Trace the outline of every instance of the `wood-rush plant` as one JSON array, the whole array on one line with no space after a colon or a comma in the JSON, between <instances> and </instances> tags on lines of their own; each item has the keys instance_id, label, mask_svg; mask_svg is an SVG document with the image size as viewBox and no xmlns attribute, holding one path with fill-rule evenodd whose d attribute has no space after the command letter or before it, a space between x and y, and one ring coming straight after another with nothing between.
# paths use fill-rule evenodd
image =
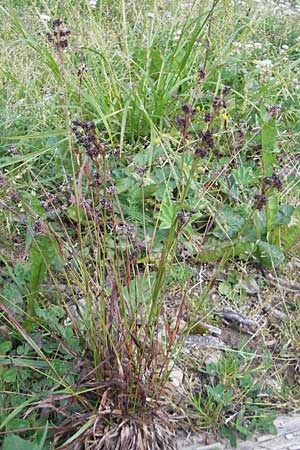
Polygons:
<instances>
[{"instance_id":1,"label":"wood-rush plant","mask_svg":"<svg viewBox=\"0 0 300 450\"><path fill-rule=\"evenodd\" d=\"M179 308L174 323L170 324L162 316L163 300L158 298L162 288L163 272L171 254L171 249L183 226L181 219L175 219L167 243L172 237L172 246L166 244L153 291L146 271L139 267L138 258L144 247L136 233L135 227L124 220L119 198L108 167L112 156L106 143L100 142L95 123L74 119L72 125L78 157L78 173L76 177L76 197L70 190L63 201L58 197L43 202L45 211L52 209L57 214L58 224L43 222L41 218L31 215L34 224L32 237L37 250L31 255L33 267L44 273L44 267L49 270L56 285L60 284L58 296L66 314L64 321L49 328L45 320L45 312L38 304L31 304L30 313L34 313L36 323L46 328L59 347L63 346L69 364L68 375L75 380L71 385L54 368L40 349L37 354L49 365L48 377L58 381L50 395L35 404L32 408L53 410L62 423L53 439L55 448L73 449L160 448L176 448L173 432L170 428L165 389L183 312L183 301ZM28 344L32 346L30 334L18 323L9 310L2 305L6 320L21 334ZM40 245L44 239L64 269L58 276L51 270L51 261L47 260L47 250ZM79 215L80 227L76 226L73 233L64 234L65 216L58 212L59 208L67 211L75 224ZM144 283L141 290L137 285L140 279ZM62 407L64 400L69 405L67 410ZM77 206L78 214L71 215ZM29 215L33 212L28 206L27 211Z\"/></svg>"},{"instance_id":2,"label":"wood-rush plant","mask_svg":"<svg viewBox=\"0 0 300 450\"><path fill-rule=\"evenodd\" d=\"M70 121L68 107L65 52L70 34L61 19L55 19L47 36L49 45L54 45L63 86L63 106L68 132L70 164L72 175L67 175L64 189L52 196L45 192L45 197L38 207L40 216L32 206L32 199L19 198L29 218L33 249L30 254L31 270L40 274L31 285L30 303L27 309L27 323L21 324L6 306L0 305L5 319L38 355L47 367L46 378L55 382L48 395L34 403L26 414L40 410L42 416L59 423L53 436L53 448L74 450L85 449L176 449L176 444L169 408L167 385L178 347L180 327L184 309L184 294L173 320L167 317L164 306L163 293L167 266L172 260L178 239L193 213L184 209L186 196L197 165L197 153L188 179L182 178L182 186L178 186L177 213L174 217L164 243L157 269L153 268L147 260L150 252L146 228L143 237L139 235L136 227L125 218L121 202L113 176L118 151L100 133L95 122L83 120L84 110L80 111L81 118ZM67 365L67 371L61 374L56 366L35 343L30 334L41 326L56 344L56 355L62 354ZM64 312L58 314L56 323L48 318L47 308L41 306L37 295L48 271L54 284L52 295ZM183 147L187 146L187 129L190 113L185 105L186 122L182 136ZM143 178L148 168L139 167L141 196L144 195ZM81 89L84 75L81 69L78 73ZM139 263L141 256L146 256L146 263ZM33 364L29 364L35 371L40 370ZM50 215L54 220L46 220Z\"/></svg>"},{"instance_id":3,"label":"wood-rush plant","mask_svg":"<svg viewBox=\"0 0 300 450\"><path fill-rule=\"evenodd\" d=\"M173 431L170 426L165 390L183 311L183 304L179 307L175 324L170 324L162 318L162 301L157 299L163 283L156 283L155 295L151 292L150 268L146 270L139 266L138 259L144 248L144 244L137 235L135 227L124 219L120 201L109 168L113 156L107 144L100 140L95 123L76 119L72 122L78 165L75 175L76 195L70 189L66 191L63 198L58 195L42 202L45 213L53 211L57 219L51 224L36 216L30 206L23 205L33 224L32 235L34 250L30 256L33 269L43 274L34 286L35 296L31 297L27 317L31 316L30 326L26 328L17 321L9 309L0 305L6 320L38 354L48 367L47 378L56 382L50 393L34 405L27 414L35 409L44 410L49 419L54 414L61 424L53 438L54 448L69 449L111 449L136 448L171 449L176 447ZM57 344L57 353L63 348L68 367L67 374L61 375L40 349L34 344L30 334L37 326L43 327ZM47 308L43 308L38 302L37 292L46 275L48 269L56 289L55 297L66 313L57 324L47 324ZM49 248L61 269L59 273L55 272L49 259ZM71 221L75 225L74 232L65 233L65 220ZM170 249L166 248L164 265L169 260ZM171 233L180 232L175 220ZM137 287L142 280L142 288ZM70 376L74 382L69 383Z\"/></svg>"}]
</instances>

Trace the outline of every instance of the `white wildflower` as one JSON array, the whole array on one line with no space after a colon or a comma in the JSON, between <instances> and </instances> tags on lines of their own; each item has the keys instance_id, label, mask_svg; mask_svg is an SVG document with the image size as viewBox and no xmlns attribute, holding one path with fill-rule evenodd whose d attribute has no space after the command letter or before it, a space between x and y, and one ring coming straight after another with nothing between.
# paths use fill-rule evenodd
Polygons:
<instances>
[{"instance_id":1,"label":"white wildflower","mask_svg":"<svg viewBox=\"0 0 300 450\"><path fill-rule=\"evenodd\" d=\"M256 42L255 41L254 46L256 49L261 49L262 47L262 43L258 42Z\"/></svg>"},{"instance_id":2,"label":"white wildflower","mask_svg":"<svg viewBox=\"0 0 300 450\"><path fill-rule=\"evenodd\" d=\"M155 14L151 12L149 12L148 14L147 12L147 17L151 19L154 19L155 18Z\"/></svg>"},{"instance_id":3,"label":"white wildflower","mask_svg":"<svg viewBox=\"0 0 300 450\"><path fill-rule=\"evenodd\" d=\"M266 59L262 60L254 60L253 62L255 65L257 70L259 71L262 78L270 78L272 75L273 64L271 60L269 59Z\"/></svg>"},{"instance_id":4,"label":"white wildflower","mask_svg":"<svg viewBox=\"0 0 300 450\"><path fill-rule=\"evenodd\" d=\"M50 93L46 93L44 96L44 100L47 104L48 103L50 102L52 98L52 94Z\"/></svg>"},{"instance_id":5,"label":"white wildflower","mask_svg":"<svg viewBox=\"0 0 300 450\"><path fill-rule=\"evenodd\" d=\"M97 5L97 0L89 0L89 4L90 8L95 9Z\"/></svg>"},{"instance_id":6,"label":"white wildflower","mask_svg":"<svg viewBox=\"0 0 300 450\"><path fill-rule=\"evenodd\" d=\"M48 22L51 18L50 16L44 13L40 13L39 16L42 21Z\"/></svg>"},{"instance_id":7,"label":"white wildflower","mask_svg":"<svg viewBox=\"0 0 300 450\"><path fill-rule=\"evenodd\" d=\"M173 40L176 41L178 41L180 39L182 32L182 31L183 30L180 29L176 30L173 36Z\"/></svg>"},{"instance_id":8,"label":"white wildflower","mask_svg":"<svg viewBox=\"0 0 300 450\"><path fill-rule=\"evenodd\" d=\"M267 59L263 60L255 60L253 61L254 63L258 68L263 67L272 67L273 65L272 61L270 59Z\"/></svg>"}]
</instances>

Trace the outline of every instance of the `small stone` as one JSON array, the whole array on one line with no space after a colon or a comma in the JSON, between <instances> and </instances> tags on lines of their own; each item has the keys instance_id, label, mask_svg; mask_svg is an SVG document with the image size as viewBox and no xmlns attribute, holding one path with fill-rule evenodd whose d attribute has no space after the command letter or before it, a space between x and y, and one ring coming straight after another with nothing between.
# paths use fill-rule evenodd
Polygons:
<instances>
[{"instance_id":1,"label":"small stone","mask_svg":"<svg viewBox=\"0 0 300 450\"><path fill-rule=\"evenodd\" d=\"M257 442L265 442L269 440L274 439L274 435L272 435L268 434L270 435L258 436L257 438Z\"/></svg>"},{"instance_id":2,"label":"small stone","mask_svg":"<svg viewBox=\"0 0 300 450\"><path fill-rule=\"evenodd\" d=\"M209 445L205 446L201 446L194 449L196 450L225 450L225 445L221 443L216 443Z\"/></svg>"},{"instance_id":3,"label":"small stone","mask_svg":"<svg viewBox=\"0 0 300 450\"><path fill-rule=\"evenodd\" d=\"M183 371L179 368L175 366L172 369L169 377L171 382L175 388L180 388L182 385L184 377Z\"/></svg>"},{"instance_id":4,"label":"small stone","mask_svg":"<svg viewBox=\"0 0 300 450\"><path fill-rule=\"evenodd\" d=\"M292 433L289 433L285 435L286 439L288 439L289 440L294 438L296 436Z\"/></svg>"},{"instance_id":5,"label":"small stone","mask_svg":"<svg viewBox=\"0 0 300 450\"><path fill-rule=\"evenodd\" d=\"M253 441L251 442L243 443L239 443L238 450L253 450L254 447L252 446L254 445ZM262 448L258 449L261 450L261 449Z\"/></svg>"}]
</instances>

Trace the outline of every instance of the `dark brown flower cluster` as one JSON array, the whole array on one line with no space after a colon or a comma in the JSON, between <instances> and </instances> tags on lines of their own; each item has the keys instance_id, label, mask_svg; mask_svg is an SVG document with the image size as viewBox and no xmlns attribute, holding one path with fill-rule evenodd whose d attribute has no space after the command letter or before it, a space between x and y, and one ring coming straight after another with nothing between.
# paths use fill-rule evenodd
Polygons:
<instances>
[{"instance_id":1,"label":"dark brown flower cluster","mask_svg":"<svg viewBox=\"0 0 300 450\"><path fill-rule=\"evenodd\" d=\"M267 197L266 195L262 193L263 194L255 194L254 196L255 204L255 208L259 210L261 210L267 203Z\"/></svg>"},{"instance_id":2,"label":"dark brown flower cluster","mask_svg":"<svg viewBox=\"0 0 300 450\"><path fill-rule=\"evenodd\" d=\"M197 78L198 84L201 84L205 79L206 75L205 68L204 66L200 66L198 70L198 80Z\"/></svg>"},{"instance_id":3,"label":"dark brown flower cluster","mask_svg":"<svg viewBox=\"0 0 300 450\"><path fill-rule=\"evenodd\" d=\"M264 189L265 189L269 187L273 187L279 191L283 190L282 189L282 183L280 178L279 175L274 172L271 177L264 177L263 180L263 185Z\"/></svg>"},{"instance_id":4,"label":"dark brown flower cluster","mask_svg":"<svg viewBox=\"0 0 300 450\"><path fill-rule=\"evenodd\" d=\"M96 126L95 122L80 121L77 119L72 119L72 130L75 136L77 143L85 148L88 155L95 161L98 159L99 154L103 154L104 149L103 145L99 141L96 132Z\"/></svg>"},{"instance_id":5,"label":"dark brown flower cluster","mask_svg":"<svg viewBox=\"0 0 300 450\"><path fill-rule=\"evenodd\" d=\"M227 106L226 96L229 94L230 90L230 88L226 86L225 86L222 91L222 92L221 96L214 96L213 99L212 104L213 108L215 111L221 108L224 108L224 110Z\"/></svg>"},{"instance_id":6,"label":"dark brown flower cluster","mask_svg":"<svg viewBox=\"0 0 300 450\"><path fill-rule=\"evenodd\" d=\"M210 149L214 147L214 139L212 131L208 129L209 130L203 131L205 132L201 131L199 132L199 136L201 140L201 142L204 148L210 148Z\"/></svg>"},{"instance_id":7,"label":"dark brown flower cluster","mask_svg":"<svg viewBox=\"0 0 300 450\"><path fill-rule=\"evenodd\" d=\"M196 113L196 109L190 105L188 104L183 104L182 107L182 111L186 114L195 115Z\"/></svg>"},{"instance_id":8,"label":"dark brown flower cluster","mask_svg":"<svg viewBox=\"0 0 300 450\"><path fill-rule=\"evenodd\" d=\"M267 193L270 188L274 188L281 192L282 188L282 183L280 178L279 175L274 172L271 176L267 177L264 177L262 183L262 190L261 194L258 194L254 195L255 205L256 209L261 209L267 204L268 196L267 198Z\"/></svg>"},{"instance_id":9,"label":"dark brown flower cluster","mask_svg":"<svg viewBox=\"0 0 300 450\"><path fill-rule=\"evenodd\" d=\"M0 172L0 188L3 188L5 185L5 180L6 182L5 176L3 172Z\"/></svg>"},{"instance_id":10,"label":"dark brown flower cluster","mask_svg":"<svg viewBox=\"0 0 300 450\"><path fill-rule=\"evenodd\" d=\"M14 144L10 144L9 147L9 153L12 155L18 155L19 153L18 149L17 148Z\"/></svg>"},{"instance_id":11,"label":"dark brown flower cluster","mask_svg":"<svg viewBox=\"0 0 300 450\"><path fill-rule=\"evenodd\" d=\"M226 109L227 105L226 98L230 91L229 87L225 86L222 91L221 96L214 96L212 100L211 111L204 113L203 119L207 126L207 131L199 131L199 136L201 140L201 145L196 149L195 156L199 158L202 158L208 155L210 149L214 148L214 141L213 132L211 131L212 125L217 114L220 108Z\"/></svg>"},{"instance_id":12,"label":"dark brown flower cluster","mask_svg":"<svg viewBox=\"0 0 300 450\"><path fill-rule=\"evenodd\" d=\"M132 224L125 221L121 221L119 222L115 222L112 227L112 231L115 233L119 233L124 235L127 236L132 236L135 234L136 230L135 226Z\"/></svg>"},{"instance_id":13,"label":"dark brown flower cluster","mask_svg":"<svg viewBox=\"0 0 300 450\"><path fill-rule=\"evenodd\" d=\"M78 76L80 83L82 83L85 71L86 71L86 64L82 63L81 63L80 67L77 72L77 76Z\"/></svg>"},{"instance_id":14,"label":"dark brown flower cluster","mask_svg":"<svg viewBox=\"0 0 300 450\"><path fill-rule=\"evenodd\" d=\"M279 113L281 109L281 106L279 105L274 105L267 107L267 109L269 116L274 117L276 117Z\"/></svg>"},{"instance_id":15,"label":"dark brown flower cluster","mask_svg":"<svg viewBox=\"0 0 300 450\"><path fill-rule=\"evenodd\" d=\"M188 212L183 209L177 212L177 218L179 225L180 229L181 228L188 223L187 222L191 219L190 218L195 214L195 210L193 209L192 209L189 211Z\"/></svg>"},{"instance_id":16,"label":"dark brown flower cluster","mask_svg":"<svg viewBox=\"0 0 300 450\"><path fill-rule=\"evenodd\" d=\"M214 141L213 132L209 129L205 130L207 131L199 131L199 137L201 141L201 146L197 147L195 153L195 157L199 158L203 158L209 155L209 150L213 148L214 146ZM207 115L211 113L206 113ZM208 115L207 118L208 120Z\"/></svg>"},{"instance_id":17,"label":"dark brown flower cluster","mask_svg":"<svg viewBox=\"0 0 300 450\"><path fill-rule=\"evenodd\" d=\"M198 158L205 158L209 153L207 149L203 147L197 147L195 151L195 156Z\"/></svg>"},{"instance_id":18,"label":"dark brown flower cluster","mask_svg":"<svg viewBox=\"0 0 300 450\"><path fill-rule=\"evenodd\" d=\"M44 229L44 227L40 217L38 216L35 217L34 226L34 230L35 232L41 234L39 233L43 233Z\"/></svg>"},{"instance_id":19,"label":"dark brown flower cluster","mask_svg":"<svg viewBox=\"0 0 300 450\"><path fill-rule=\"evenodd\" d=\"M68 47L68 41L67 37L72 33L68 29L64 28L64 23L62 19L59 18L54 20L53 21L51 26L52 32L47 32L46 34L48 42L54 44L58 50L60 49L64 49Z\"/></svg>"},{"instance_id":20,"label":"dark brown flower cluster","mask_svg":"<svg viewBox=\"0 0 300 450\"><path fill-rule=\"evenodd\" d=\"M205 112L204 117L204 122L206 123L210 123L212 120L212 114L209 112Z\"/></svg>"},{"instance_id":21,"label":"dark brown flower cluster","mask_svg":"<svg viewBox=\"0 0 300 450\"><path fill-rule=\"evenodd\" d=\"M184 114L184 117L180 116L176 116L175 120L175 124L180 127L184 129L188 125L190 117L195 115L196 113L196 109L190 105L188 104L183 104L181 108Z\"/></svg>"}]
</instances>

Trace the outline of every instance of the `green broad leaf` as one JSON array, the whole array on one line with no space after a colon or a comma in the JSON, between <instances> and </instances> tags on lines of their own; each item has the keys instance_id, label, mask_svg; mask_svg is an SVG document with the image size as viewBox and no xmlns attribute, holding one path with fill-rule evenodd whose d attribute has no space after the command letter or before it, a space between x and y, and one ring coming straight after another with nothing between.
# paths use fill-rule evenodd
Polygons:
<instances>
[{"instance_id":1,"label":"green broad leaf","mask_svg":"<svg viewBox=\"0 0 300 450\"><path fill-rule=\"evenodd\" d=\"M258 175L253 172L253 168L251 167L245 167L243 165L236 169L233 169L232 173L234 177L235 183L242 186L248 186L253 184L257 182L258 180Z\"/></svg>"},{"instance_id":2,"label":"green broad leaf","mask_svg":"<svg viewBox=\"0 0 300 450\"><path fill-rule=\"evenodd\" d=\"M294 245L299 243L300 229L300 208L298 207L294 209L292 216L287 226L282 226L279 228L280 234L280 242L283 247L285 251L287 251L293 247Z\"/></svg>"},{"instance_id":3,"label":"green broad leaf","mask_svg":"<svg viewBox=\"0 0 300 450\"><path fill-rule=\"evenodd\" d=\"M254 213L253 224L255 229L256 237L257 235L257 240L261 238L266 232L266 214L264 210L259 210L261 211L256 211L255 215Z\"/></svg>"},{"instance_id":4,"label":"green broad leaf","mask_svg":"<svg viewBox=\"0 0 300 450\"><path fill-rule=\"evenodd\" d=\"M284 255L283 251L275 245L269 244L270 243L264 241L260 241L257 246L257 250L256 254L257 258L264 267L269 268L282 264L285 258Z\"/></svg>"},{"instance_id":5,"label":"green broad leaf","mask_svg":"<svg viewBox=\"0 0 300 450\"><path fill-rule=\"evenodd\" d=\"M221 282L218 288L218 292L222 295L228 298L228 299L235 300L237 296L236 292L234 290L229 282L225 281L224 281L222 282Z\"/></svg>"},{"instance_id":6,"label":"green broad leaf","mask_svg":"<svg viewBox=\"0 0 300 450\"><path fill-rule=\"evenodd\" d=\"M17 419L12 419L9 423L6 428L8 430L13 430L29 428L30 426L30 421L28 420L23 419L19 419L15 418Z\"/></svg>"},{"instance_id":7,"label":"green broad leaf","mask_svg":"<svg viewBox=\"0 0 300 450\"><path fill-rule=\"evenodd\" d=\"M234 448L238 447L237 446L237 438L234 430L230 427L225 426L221 426L220 429L221 434L230 441L230 445Z\"/></svg>"},{"instance_id":8,"label":"green broad leaf","mask_svg":"<svg viewBox=\"0 0 300 450\"><path fill-rule=\"evenodd\" d=\"M34 193L24 192L22 196L24 200L23 206L26 211L27 209L27 204L30 208L30 209L34 211L37 215L43 219L46 217L46 213L44 208L42 206L40 200L36 197ZM32 221L33 223L33 219L31 219Z\"/></svg>"},{"instance_id":9,"label":"green broad leaf","mask_svg":"<svg viewBox=\"0 0 300 450\"><path fill-rule=\"evenodd\" d=\"M23 297L21 292L15 284L11 283L7 283L2 291L3 300L1 300L4 305L9 307L16 312L18 312L18 308L19 309L23 302Z\"/></svg>"},{"instance_id":10,"label":"green broad leaf","mask_svg":"<svg viewBox=\"0 0 300 450\"><path fill-rule=\"evenodd\" d=\"M268 202L266 206L266 229L267 233L271 232L273 229L276 223L276 218L278 213L279 207L278 195L274 194L268 198Z\"/></svg>"},{"instance_id":11,"label":"green broad leaf","mask_svg":"<svg viewBox=\"0 0 300 450\"><path fill-rule=\"evenodd\" d=\"M131 192L131 197L133 201L142 201L143 197L146 199L154 196L156 193L158 186L157 184L153 182L153 180L149 178L145 178L145 184L143 188L139 187L135 187Z\"/></svg>"},{"instance_id":12,"label":"green broad leaf","mask_svg":"<svg viewBox=\"0 0 300 450\"><path fill-rule=\"evenodd\" d=\"M10 434L4 437L2 450L35 450L37 449L37 445L31 441L23 439L17 435L15 434Z\"/></svg>"},{"instance_id":13,"label":"green broad leaf","mask_svg":"<svg viewBox=\"0 0 300 450\"><path fill-rule=\"evenodd\" d=\"M49 324L53 324L57 325L58 324L60 319L65 316L64 310L63 308L57 305L48 305L47 308L42 308L38 305L36 305L35 310L36 315L41 318L48 322Z\"/></svg>"},{"instance_id":14,"label":"green broad leaf","mask_svg":"<svg viewBox=\"0 0 300 450\"><path fill-rule=\"evenodd\" d=\"M261 135L262 145L262 154L263 172L264 176L271 176L273 172L273 166L276 162L275 150L276 140L276 126L275 121L271 118L265 118L265 121L263 123Z\"/></svg>"},{"instance_id":15,"label":"green broad leaf","mask_svg":"<svg viewBox=\"0 0 300 450\"><path fill-rule=\"evenodd\" d=\"M74 334L72 329L71 326L62 326L61 329L65 339L70 348L79 353L80 351L80 344L78 339Z\"/></svg>"},{"instance_id":16,"label":"green broad leaf","mask_svg":"<svg viewBox=\"0 0 300 450\"><path fill-rule=\"evenodd\" d=\"M119 195L124 193L132 189L134 185L135 187L136 185L136 180L133 178L126 177L119 180L118 179L117 186L117 191Z\"/></svg>"},{"instance_id":17,"label":"green broad leaf","mask_svg":"<svg viewBox=\"0 0 300 450\"><path fill-rule=\"evenodd\" d=\"M173 204L163 204L161 208L160 217L159 215L160 221L159 229L170 229L175 219L177 210L178 210L178 206Z\"/></svg>"},{"instance_id":18,"label":"green broad leaf","mask_svg":"<svg viewBox=\"0 0 300 450\"><path fill-rule=\"evenodd\" d=\"M251 242L239 242L230 244L222 245L222 247L218 241L216 241L214 246L205 247L202 252L197 254L196 261L205 262L214 262L219 260L223 258L235 257L246 258L253 256L256 250L256 244Z\"/></svg>"},{"instance_id":19,"label":"green broad leaf","mask_svg":"<svg viewBox=\"0 0 300 450\"><path fill-rule=\"evenodd\" d=\"M291 205L285 204L283 204L278 207L278 210L274 221L274 225L287 225L290 223L295 207Z\"/></svg>"},{"instance_id":20,"label":"green broad leaf","mask_svg":"<svg viewBox=\"0 0 300 450\"><path fill-rule=\"evenodd\" d=\"M12 346L12 342L8 340L0 339L0 354L5 354L9 352L11 350Z\"/></svg>"},{"instance_id":21,"label":"green broad leaf","mask_svg":"<svg viewBox=\"0 0 300 450\"><path fill-rule=\"evenodd\" d=\"M234 238L238 233L241 229L246 220L244 216L242 211L233 209L232 207L226 205L222 209L217 216L216 221L217 225L215 230L213 232L214 236L218 238L223 239Z\"/></svg>"},{"instance_id":22,"label":"green broad leaf","mask_svg":"<svg viewBox=\"0 0 300 450\"><path fill-rule=\"evenodd\" d=\"M226 404L231 401L234 395L234 394L233 390L229 389L230 390L227 390L224 394L222 398L222 401Z\"/></svg>"},{"instance_id":23,"label":"green broad leaf","mask_svg":"<svg viewBox=\"0 0 300 450\"><path fill-rule=\"evenodd\" d=\"M2 378L5 383L15 383L17 378L17 370L14 368L10 368L12 369L7 369L4 373Z\"/></svg>"},{"instance_id":24,"label":"green broad leaf","mask_svg":"<svg viewBox=\"0 0 300 450\"><path fill-rule=\"evenodd\" d=\"M70 220L74 221L72 222L77 222L77 211L76 207L72 206L69 206L67 209L67 214ZM81 225L86 225L87 223L85 214L83 208L79 208L79 220Z\"/></svg>"},{"instance_id":25,"label":"green broad leaf","mask_svg":"<svg viewBox=\"0 0 300 450\"><path fill-rule=\"evenodd\" d=\"M239 424L235 424L235 427L237 431L241 434L243 439L245 440L251 436L251 432L248 428L243 425Z\"/></svg>"},{"instance_id":26,"label":"green broad leaf","mask_svg":"<svg viewBox=\"0 0 300 450\"><path fill-rule=\"evenodd\" d=\"M276 415L276 411L268 411L267 413L262 410L261 409L261 413L258 417L256 425L258 430L262 430L266 433L271 433L275 435L278 433L278 432L273 422L276 418L277 414Z\"/></svg>"},{"instance_id":27,"label":"green broad leaf","mask_svg":"<svg viewBox=\"0 0 300 450\"><path fill-rule=\"evenodd\" d=\"M253 378L251 374L250 373L246 373L240 378L239 383L242 388L247 389L251 387L253 383Z\"/></svg>"},{"instance_id":28,"label":"green broad leaf","mask_svg":"<svg viewBox=\"0 0 300 450\"><path fill-rule=\"evenodd\" d=\"M159 228L155 234L154 237L152 245L151 243L154 252L157 253L158 253L162 250L164 243L167 238L169 232L168 229L163 229ZM148 234L151 236L151 235L149 232Z\"/></svg>"},{"instance_id":29,"label":"green broad leaf","mask_svg":"<svg viewBox=\"0 0 300 450\"><path fill-rule=\"evenodd\" d=\"M44 280L47 274L47 270L57 259L58 251L57 244L47 236L43 235L38 235L32 245L29 253L30 267L30 282L29 280L30 288L32 293L38 291L41 284Z\"/></svg>"}]
</instances>

